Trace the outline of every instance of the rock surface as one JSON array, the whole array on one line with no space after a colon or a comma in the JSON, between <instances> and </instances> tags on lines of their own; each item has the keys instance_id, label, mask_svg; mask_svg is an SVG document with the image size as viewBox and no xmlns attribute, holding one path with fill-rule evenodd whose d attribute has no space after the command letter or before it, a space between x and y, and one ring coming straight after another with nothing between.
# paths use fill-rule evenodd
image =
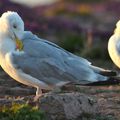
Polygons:
<instances>
[{"instance_id":1,"label":"rock surface","mask_svg":"<svg viewBox=\"0 0 120 120\"><path fill-rule=\"evenodd\" d=\"M88 86L72 85L68 85L64 87L63 87L61 92L59 93L44 94L41 98L39 103L38 104L40 108L44 111L46 115L48 120L119 120L120 116L120 89L119 85L98 86ZM1 73L0 71L0 107L6 105L10 106L13 102L22 103L26 103L26 101L33 99L36 90L33 88L26 86L23 85L15 81L8 76L2 71Z\"/></svg>"},{"instance_id":2,"label":"rock surface","mask_svg":"<svg viewBox=\"0 0 120 120\"><path fill-rule=\"evenodd\" d=\"M72 92L74 93L67 93L57 94L49 95L45 97L42 98L40 104L40 108L46 112L47 118L49 118L49 120L76 120L76 119L80 120L80 118L81 118L85 115L95 115L98 108L98 106L95 101L95 99L94 99L89 96L84 94L76 93Z\"/></svg>"}]
</instances>

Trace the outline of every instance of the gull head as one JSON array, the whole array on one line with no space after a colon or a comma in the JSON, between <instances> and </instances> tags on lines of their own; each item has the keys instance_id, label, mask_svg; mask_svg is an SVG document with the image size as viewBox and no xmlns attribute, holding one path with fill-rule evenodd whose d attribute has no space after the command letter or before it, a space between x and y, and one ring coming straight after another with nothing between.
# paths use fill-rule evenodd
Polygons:
<instances>
[{"instance_id":1,"label":"gull head","mask_svg":"<svg viewBox=\"0 0 120 120\"><path fill-rule=\"evenodd\" d=\"M24 31L24 23L20 16L15 12L8 11L8 12L3 13L0 19L0 29L1 27L0 32L4 32L4 34L9 35L11 34L11 37L14 36L14 32L16 35L19 31L20 32Z\"/></svg>"},{"instance_id":2,"label":"gull head","mask_svg":"<svg viewBox=\"0 0 120 120\"><path fill-rule=\"evenodd\" d=\"M120 35L120 19L116 24L116 28L114 32L114 34L119 35Z\"/></svg>"},{"instance_id":3,"label":"gull head","mask_svg":"<svg viewBox=\"0 0 120 120\"><path fill-rule=\"evenodd\" d=\"M23 48L23 45L21 40L17 38L21 38L22 36L23 31L24 33L24 23L20 16L15 12L9 11L4 13L3 13L1 17L0 18L0 38L3 42L4 39L4 41L9 39L10 40L14 43L15 43L15 47L20 50Z\"/></svg>"}]
</instances>

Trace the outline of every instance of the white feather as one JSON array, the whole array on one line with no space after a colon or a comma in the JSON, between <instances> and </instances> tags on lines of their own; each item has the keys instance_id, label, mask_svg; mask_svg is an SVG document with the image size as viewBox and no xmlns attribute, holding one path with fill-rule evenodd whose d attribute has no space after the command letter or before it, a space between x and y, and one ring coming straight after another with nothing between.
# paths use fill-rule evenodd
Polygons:
<instances>
[{"instance_id":1,"label":"white feather","mask_svg":"<svg viewBox=\"0 0 120 120\"><path fill-rule=\"evenodd\" d=\"M111 58L115 65L117 65L120 69L120 21L118 21L116 25L116 28L114 33L110 38L108 44L108 51Z\"/></svg>"}]
</instances>

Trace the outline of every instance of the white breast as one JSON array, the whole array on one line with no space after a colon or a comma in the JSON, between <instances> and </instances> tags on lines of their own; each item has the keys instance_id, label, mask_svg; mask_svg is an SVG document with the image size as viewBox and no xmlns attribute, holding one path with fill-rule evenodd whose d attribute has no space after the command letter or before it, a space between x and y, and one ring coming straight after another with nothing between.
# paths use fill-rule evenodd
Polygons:
<instances>
[{"instance_id":1,"label":"white breast","mask_svg":"<svg viewBox=\"0 0 120 120\"><path fill-rule=\"evenodd\" d=\"M14 64L13 62L12 64L12 53L8 53L4 56L6 57L1 57L1 66L7 74L17 81L26 85L34 87L40 87L42 89L48 89L48 90L52 88L43 82L25 73L20 69L17 69L15 65ZM18 52L17 53L18 55Z\"/></svg>"},{"instance_id":2,"label":"white breast","mask_svg":"<svg viewBox=\"0 0 120 120\"><path fill-rule=\"evenodd\" d=\"M114 35L109 39L108 46L108 51L111 58L115 65L117 65L120 69L120 51L119 53L120 49L120 45L119 47L120 42L120 38L118 36ZM119 50L119 51L118 52L118 50Z\"/></svg>"}]
</instances>

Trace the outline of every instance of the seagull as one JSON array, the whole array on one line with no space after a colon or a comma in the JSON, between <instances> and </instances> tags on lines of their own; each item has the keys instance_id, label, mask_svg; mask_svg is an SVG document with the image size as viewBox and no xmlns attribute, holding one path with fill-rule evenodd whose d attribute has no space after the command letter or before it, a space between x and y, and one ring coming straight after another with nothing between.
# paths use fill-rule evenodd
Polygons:
<instances>
[{"instance_id":1,"label":"seagull","mask_svg":"<svg viewBox=\"0 0 120 120\"><path fill-rule=\"evenodd\" d=\"M32 32L24 30L24 23L22 19L18 14L17 12L9 11L4 13L3 13L1 17L0 18L0 64L4 71L11 77L15 80L19 82L28 86L31 86L37 89L36 92L35 100L38 100L39 98L42 94L42 89L48 90L52 90L56 88L59 88L64 85L70 83L82 84L86 84L98 81L105 81L109 79L109 76L113 76L114 72L110 70L105 70L105 69L94 66L87 60L81 57L75 55L69 52L55 44L46 40L40 38L33 34Z\"/></svg>"},{"instance_id":2,"label":"seagull","mask_svg":"<svg viewBox=\"0 0 120 120\"><path fill-rule=\"evenodd\" d=\"M116 27L114 33L110 38L108 42L108 51L111 58L115 65L120 68L120 21L118 21L116 25Z\"/></svg>"}]
</instances>

